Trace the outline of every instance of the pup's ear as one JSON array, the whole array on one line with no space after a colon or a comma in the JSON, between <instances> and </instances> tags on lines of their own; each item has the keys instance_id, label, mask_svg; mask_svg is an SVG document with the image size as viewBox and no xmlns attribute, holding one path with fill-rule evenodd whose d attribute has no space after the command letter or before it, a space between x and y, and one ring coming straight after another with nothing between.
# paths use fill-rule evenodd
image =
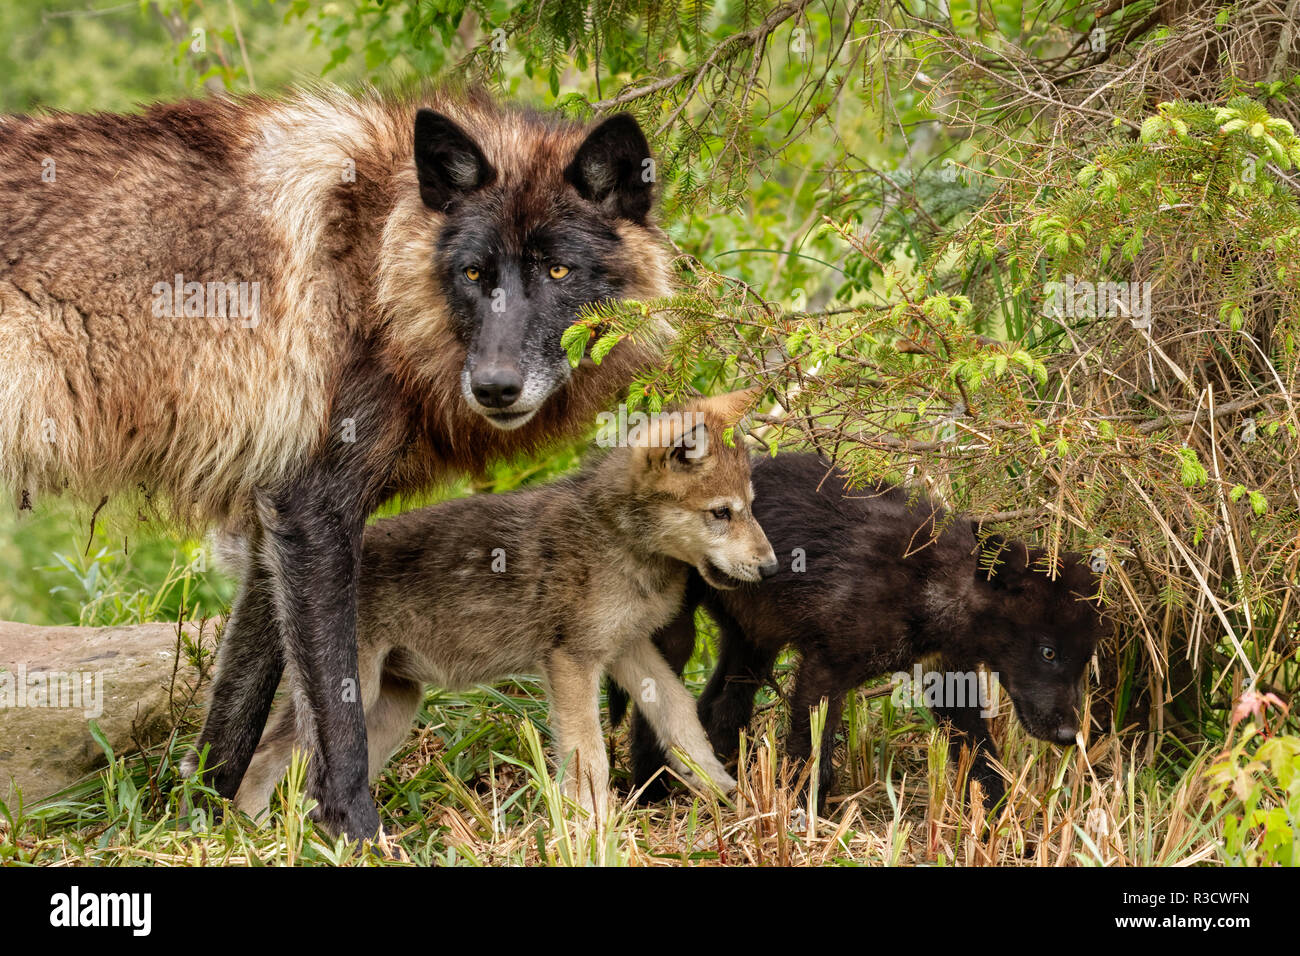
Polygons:
<instances>
[{"instance_id":1,"label":"pup's ear","mask_svg":"<svg viewBox=\"0 0 1300 956\"><path fill-rule=\"evenodd\" d=\"M743 417L749 412L762 396L763 390L757 386L718 395L699 400L699 406L730 426L738 425Z\"/></svg>"},{"instance_id":2,"label":"pup's ear","mask_svg":"<svg viewBox=\"0 0 1300 956\"><path fill-rule=\"evenodd\" d=\"M708 456L710 447L709 430L705 423L701 422L685 430L665 452L665 462L670 470L681 471L696 467Z\"/></svg>"},{"instance_id":3,"label":"pup's ear","mask_svg":"<svg viewBox=\"0 0 1300 956\"><path fill-rule=\"evenodd\" d=\"M979 543L979 551L975 575L978 584L996 591L1007 591L1020 589L1024 562L1016 557L1014 547L1002 535L990 534Z\"/></svg>"},{"instance_id":4,"label":"pup's ear","mask_svg":"<svg viewBox=\"0 0 1300 956\"><path fill-rule=\"evenodd\" d=\"M415 122L414 155L421 196L426 206L444 213L461 198L490 184L496 178L496 172L472 138L450 118L426 108L417 111Z\"/></svg>"},{"instance_id":5,"label":"pup's ear","mask_svg":"<svg viewBox=\"0 0 1300 956\"><path fill-rule=\"evenodd\" d=\"M591 131L564 172L565 178L584 199L602 206L612 214L643 224L651 208L654 182L654 166L647 141L636 120L629 113L617 113L601 123Z\"/></svg>"}]
</instances>

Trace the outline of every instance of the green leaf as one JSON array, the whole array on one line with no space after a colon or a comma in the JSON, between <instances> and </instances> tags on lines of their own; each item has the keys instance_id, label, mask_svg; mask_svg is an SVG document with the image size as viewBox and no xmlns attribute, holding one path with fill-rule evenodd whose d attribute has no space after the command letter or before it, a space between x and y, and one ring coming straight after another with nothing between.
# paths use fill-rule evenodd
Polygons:
<instances>
[{"instance_id":1,"label":"green leaf","mask_svg":"<svg viewBox=\"0 0 1300 956\"><path fill-rule=\"evenodd\" d=\"M592 335L592 329L583 323L576 323L564 331L561 338L561 346L566 350L571 367L577 368L586 350L586 346Z\"/></svg>"},{"instance_id":2,"label":"green leaf","mask_svg":"<svg viewBox=\"0 0 1300 956\"><path fill-rule=\"evenodd\" d=\"M94 740L102 749L110 765L114 764L115 758L114 753L111 745L95 720L92 719L87 722L89 732Z\"/></svg>"},{"instance_id":3,"label":"green leaf","mask_svg":"<svg viewBox=\"0 0 1300 956\"><path fill-rule=\"evenodd\" d=\"M601 336L591 348L590 355L594 363L599 365L624 336L620 332L610 331ZM572 352L569 358L572 364Z\"/></svg>"},{"instance_id":4,"label":"green leaf","mask_svg":"<svg viewBox=\"0 0 1300 956\"><path fill-rule=\"evenodd\" d=\"M801 325L786 338L785 345L787 353L792 356L796 355L803 344L808 334L808 328Z\"/></svg>"},{"instance_id":5,"label":"green leaf","mask_svg":"<svg viewBox=\"0 0 1300 956\"><path fill-rule=\"evenodd\" d=\"M1195 450L1189 447L1181 447L1178 452L1180 468L1180 481L1187 488L1204 485L1208 479L1208 475Z\"/></svg>"},{"instance_id":6,"label":"green leaf","mask_svg":"<svg viewBox=\"0 0 1300 956\"><path fill-rule=\"evenodd\" d=\"M1167 126L1167 122L1165 118L1157 115L1149 117L1143 121L1140 131L1140 141L1145 143L1154 140Z\"/></svg>"}]
</instances>

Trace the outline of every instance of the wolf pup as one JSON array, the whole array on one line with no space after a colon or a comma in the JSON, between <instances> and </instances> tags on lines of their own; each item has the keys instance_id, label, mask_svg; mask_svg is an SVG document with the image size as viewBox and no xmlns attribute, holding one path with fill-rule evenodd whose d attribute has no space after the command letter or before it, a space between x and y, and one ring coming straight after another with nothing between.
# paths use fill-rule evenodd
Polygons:
<instances>
[{"instance_id":1,"label":"wolf pup","mask_svg":"<svg viewBox=\"0 0 1300 956\"><path fill-rule=\"evenodd\" d=\"M696 715L694 700L651 642L651 634L677 614L690 568L720 592L776 571L776 558L751 510L750 464L743 450L725 445L721 432L739 416L750 394L736 393L689 404L684 412L652 417L638 433L572 478L534 490L468 497L380 521L364 534L358 615L359 686L367 726L370 777L376 777L409 730L428 682L455 689L517 673L541 671L548 687L557 754L566 793L601 817L607 808L608 762L600 721L599 690L603 671L632 693L659 747L680 746L717 784L730 789L735 783L716 759ZM298 695L288 695L259 745L235 801L253 816L265 808L296 747L306 749Z\"/></svg>"},{"instance_id":2,"label":"wolf pup","mask_svg":"<svg viewBox=\"0 0 1300 956\"><path fill-rule=\"evenodd\" d=\"M4 117L0 124L0 480L25 508L37 493L66 491L89 498L142 492L190 526L242 522L250 544L249 568L226 629L208 718L199 740L218 793L234 795L262 730L286 661L303 705L297 718L314 753L309 786L325 828L363 838L376 833L379 819L368 793L364 714L339 689L356 678L356 584L365 518L384 499L581 432L646 363L648 350L621 342L599 367L588 361L572 372L559 339L585 304L668 294L671 255L651 217L654 164L634 119L621 113L592 126L493 104L485 95L436 92L407 100L323 90L278 99L221 97L153 106L138 115Z\"/></svg>"},{"instance_id":3,"label":"wolf pup","mask_svg":"<svg viewBox=\"0 0 1300 956\"><path fill-rule=\"evenodd\" d=\"M810 710L826 697L829 709L821 741L819 803L833 784L832 755L845 695L871 677L910 670L914 662L930 657L938 662L923 699L935 715L951 724L954 757L964 741L975 751L970 779L979 781L990 809L1004 797L1004 783L988 761L998 755L984 718L977 665L983 663L1009 693L1022 725L1034 736L1062 745L1074 741L1079 724L1080 682L1102 632L1102 618L1093 600L1098 581L1077 555L1062 555L1054 581L1042 569L1045 552L994 537L979 544L976 525L900 487L848 488L843 477L814 454L786 454L754 461L755 515L783 563L779 573L760 585L722 591L705 582L693 582L681 614L654 639L678 674L694 651L694 607L701 602L718 624L721 642L718 664L698 703L701 720L720 756L734 759L740 731L750 722L756 688L768 680L779 651L791 646L801 655L789 704L788 756L802 763L811 753ZM644 785L663 764L661 750L634 715L632 751L634 782ZM625 698L611 694L611 714L615 724L622 714Z\"/></svg>"}]
</instances>

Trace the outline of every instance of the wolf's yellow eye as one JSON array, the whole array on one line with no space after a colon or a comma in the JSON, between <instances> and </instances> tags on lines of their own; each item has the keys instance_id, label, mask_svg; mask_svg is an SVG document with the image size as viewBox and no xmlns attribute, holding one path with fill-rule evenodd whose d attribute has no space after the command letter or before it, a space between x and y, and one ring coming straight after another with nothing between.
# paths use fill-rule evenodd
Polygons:
<instances>
[{"instance_id":1,"label":"wolf's yellow eye","mask_svg":"<svg viewBox=\"0 0 1300 956\"><path fill-rule=\"evenodd\" d=\"M465 277L471 281L477 282L481 274L479 269L475 267L469 267L464 270Z\"/></svg>"},{"instance_id":2,"label":"wolf's yellow eye","mask_svg":"<svg viewBox=\"0 0 1300 956\"><path fill-rule=\"evenodd\" d=\"M554 265L550 267L549 272L550 277L554 279L561 279L568 275L570 270L567 266L561 265Z\"/></svg>"}]
</instances>

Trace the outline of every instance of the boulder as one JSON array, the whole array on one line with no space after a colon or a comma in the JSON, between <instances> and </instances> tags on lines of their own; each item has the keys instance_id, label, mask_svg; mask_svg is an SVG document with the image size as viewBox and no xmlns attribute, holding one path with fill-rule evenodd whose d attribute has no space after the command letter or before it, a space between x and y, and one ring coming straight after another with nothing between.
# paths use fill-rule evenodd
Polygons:
<instances>
[{"instance_id":1,"label":"boulder","mask_svg":"<svg viewBox=\"0 0 1300 956\"><path fill-rule=\"evenodd\" d=\"M13 800L13 786L20 788L27 807L107 764L104 752L91 735L90 722L95 721L116 755L128 754L164 741L179 721L194 718L195 701L202 701L200 675L192 663L196 647L208 661L214 640L214 624L186 625L182 632L175 624L160 623L111 627L52 627L0 622L0 799Z\"/></svg>"}]
</instances>

